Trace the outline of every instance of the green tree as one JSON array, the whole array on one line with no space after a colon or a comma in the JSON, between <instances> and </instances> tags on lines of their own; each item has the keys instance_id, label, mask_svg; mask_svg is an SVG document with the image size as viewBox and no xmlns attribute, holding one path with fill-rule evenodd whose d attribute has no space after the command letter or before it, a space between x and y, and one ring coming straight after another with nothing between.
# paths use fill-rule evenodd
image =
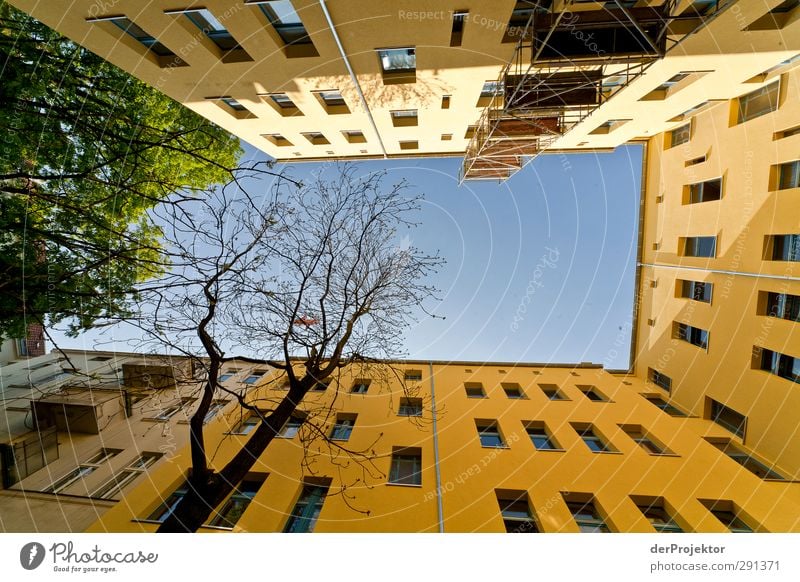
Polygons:
<instances>
[{"instance_id":1,"label":"green tree","mask_svg":"<svg viewBox=\"0 0 800 582\"><path fill-rule=\"evenodd\" d=\"M147 213L159 203L190 197L213 185L229 181L242 151L238 139L169 98L7 4L0 4L0 134L4 135L0 151L0 336L22 336L28 322L68 323L74 335L99 319L126 314L130 290L135 284L166 270L160 251L160 231Z\"/></svg>"}]
</instances>

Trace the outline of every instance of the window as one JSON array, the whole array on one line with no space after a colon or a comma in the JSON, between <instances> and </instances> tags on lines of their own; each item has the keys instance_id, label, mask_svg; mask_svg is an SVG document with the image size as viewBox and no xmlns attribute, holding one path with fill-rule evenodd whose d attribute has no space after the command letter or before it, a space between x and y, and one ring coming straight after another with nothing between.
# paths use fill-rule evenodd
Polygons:
<instances>
[{"instance_id":1,"label":"window","mask_svg":"<svg viewBox=\"0 0 800 582\"><path fill-rule=\"evenodd\" d=\"M486 396L482 384L478 383L465 383L465 391L468 398L485 398Z\"/></svg>"},{"instance_id":2,"label":"window","mask_svg":"<svg viewBox=\"0 0 800 582\"><path fill-rule=\"evenodd\" d=\"M194 24L222 51L229 51L241 48L234 38L229 32L213 15L208 9L193 9L180 11Z\"/></svg>"},{"instance_id":3,"label":"window","mask_svg":"<svg viewBox=\"0 0 800 582\"><path fill-rule=\"evenodd\" d=\"M700 282L688 280L683 280L679 279L678 281L680 297L702 302L710 303L712 298L713 284L706 282Z\"/></svg>"},{"instance_id":4,"label":"window","mask_svg":"<svg viewBox=\"0 0 800 582\"><path fill-rule=\"evenodd\" d=\"M239 520L259 490L264 481L264 477L260 478L246 478L240 483L218 511L216 512L209 525L217 527L229 528L233 528Z\"/></svg>"},{"instance_id":5,"label":"window","mask_svg":"<svg viewBox=\"0 0 800 582\"><path fill-rule=\"evenodd\" d=\"M800 383L800 358L796 358L792 356L761 348L761 352L760 369L796 383Z\"/></svg>"},{"instance_id":6,"label":"window","mask_svg":"<svg viewBox=\"0 0 800 582\"><path fill-rule=\"evenodd\" d=\"M778 165L778 189L787 189L800 187L800 160L796 160Z\"/></svg>"},{"instance_id":7,"label":"window","mask_svg":"<svg viewBox=\"0 0 800 582\"><path fill-rule=\"evenodd\" d=\"M631 496L637 507L649 522L652 527L659 533L683 533L682 529L673 519L665 509L663 499L657 498L649 503L647 499Z\"/></svg>"},{"instance_id":8,"label":"window","mask_svg":"<svg viewBox=\"0 0 800 582\"><path fill-rule=\"evenodd\" d=\"M579 385L578 388L588 399L594 402L609 402L608 398L599 392L595 386L585 385Z\"/></svg>"},{"instance_id":9,"label":"window","mask_svg":"<svg viewBox=\"0 0 800 582\"><path fill-rule=\"evenodd\" d=\"M324 486L309 484L305 484L298 500L283 530L286 533L308 533L313 532L314 527L321 511L328 487Z\"/></svg>"},{"instance_id":10,"label":"window","mask_svg":"<svg viewBox=\"0 0 800 582\"><path fill-rule=\"evenodd\" d=\"M641 426L635 425L620 425L624 432L637 444L649 454L654 455L660 455L671 454L664 447L657 443L647 435L644 432Z\"/></svg>"},{"instance_id":11,"label":"window","mask_svg":"<svg viewBox=\"0 0 800 582\"><path fill-rule=\"evenodd\" d=\"M716 236L701 236L699 237L687 237L682 239L684 243L683 250L683 255L689 257L695 257L714 258L716 254Z\"/></svg>"},{"instance_id":12,"label":"window","mask_svg":"<svg viewBox=\"0 0 800 582\"><path fill-rule=\"evenodd\" d=\"M292 416L286 423L276 436L289 439L295 437L299 431L305 419L298 417Z\"/></svg>"},{"instance_id":13,"label":"window","mask_svg":"<svg viewBox=\"0 0 800 582\"><path fill-rule=\"evenodd\" d=\"M366 380L360 379L356 380L351 388L351 393L358 394L367 394L371 380Z\"/></svg>"},{"instance_id":14,"label":"window","mask_svg":"<svg viewBox=\"0 0 800 582\"><path fill-rule=\"evenodd\" d=\"M158 461L162 455L161 453L155 453L145 452L125 468L119 473L115 474L95 491L90 495L94 497L108 499L116 496L126 487L132 483L140 476L145 473L147 469Z\"/></svg>"},{"instance_id":15,"label":"window","mask_svg":"<svg viewBox=\"0 0 800 582\"><path fill-rule=\"evenodd\" d=\"M800 322L800 296L784 293L766 292L762 292L766 300L765 310L762 314L767 316L785 319L796 322Z\"/></svg>"},{"instance_id":16,"label":"window","mask_svg":"<svg viewBox=\"0 0 800 582\"><path fill-rule=\"evenodd\" d=\"M399 146L400 150L415 150L419 148L418 140L413 140L411 141L400 141Z\"/></svg>"},{"instance_id":17,"label":"window","mask_svg":"<svg viewBox=\"0 0 800 582\"><path fill-rule=\"evenodd\" d=\"M671 391L671 378L660 372L652 368L648 368L648 375L650 382L669 392Z\"/></svg>"},{"instance_id":18,"label":"window","mask_svg":"<svg viewBox=\"0 0 800 582\"><path fill-rule=\"evenodd\" d=\"M257 370L250 374L242 381L246 384L254 384L267 372L259 370Z\"/></svg>"},{"instance_id":19,"label":"window","mask_svg":"<svg viewBox=\"0 0 800 582\"><path fill-rule=\"evenodd\" d=\"M510 399L524 399L525 397L523 393L520 385L515 383L502 383L501 386L506 395Z\"/></svg>"},{"instance_id":20,"label":"window","mask_svg":"<svg viewBox=\"0 0 800 582\"><path fill-rule=\"evenodd\" d=\"M281 147L288 147L293 145L293 143L281 134L262 134L262 136L274 145Z\"/></svg>"},{"instance_id":21,"label":"window","mask_svg":"<svg viewBox=\"0 0 800 582\"><path fill-rule=\"evenodd\" d=\"M569 400L558 388L556 385L550 384L538 384L547 398L554 401L561 400Z\"/></svg>"},{"instance_id":22,"label":"window","mask_svg":"<svg viewBox=\"0 0 800 582\"><path fill-rule=\"evenodd\" d=\"M244 435L249 434L253 429L257 427L261 420L259 416L255 414L251 414L243 419L231 432L231 434Z\"/></svg>"},{"instance_id":23,"label":"window","mask_svg":"<svg viewBox=\"0 0 800 582\"><path fill-rule=\"evenodd\" d=\"M208 422L214 418L226 405L228 401L222 400L214 400L211 404L208 411L205 416L203 422L204 424Z\"/></svg>"},{"instance_id":24,"label":"window","mask_svg":"<svg viewBox=\"0 0 800 582\"><path fill-rule=\"evenodd\" d=\"M705 500L701 499L700 501L731 533L752 533L753 529L744 522L735 509L731 501L713 500Z\"/></svg>"},{"instance_id":25,"label":"window","mask_svg":"<svg viewBox=\"0 0 800 582\"><path fill-rule=\"evenodd\" d=\"M115 17L107 19L112 23L139 42L156 55L166 57L175 57L174 53L156 39L126 17Z\"/></svg>"},{"instance_id":26,"label":"window","mask_svg":"<svg viewBox=\"0 0 800 582\"><path fill-rule=\"evenodd\" d=\"M346 102L341 94L338 90L332 90L328 91L322 91L317 93L324 104L330 107L341 106L346 106Z\"/></svg>"},{"instance_id":27,"label":"window","mask_svg":"<svg viewBox=\"0 0 800 582\"><path fill-rule=\"evenodd\" d=\"M503 440L502 436L496 423L488 421L477 421L476 425L478 432L481 446L495 448L503 448L506 446Z\"/></svg>"},{"instance_id":28,"label":"window","mask_svg":"<svg viewBox=\"0 0 800 582\"><path fill-rule=\"evenodd\" d=\"M524 35L526 27L530 18L534 12L534 7L526 0L517 1L513 10L504 36L502 42L516 42Z\"/></svg>"},{"instance_id":29,"label":"window","mask_svg":"<svg viewBox=\"0 0 800 582\"><path fill-rule=\"evenodd\" d=\"M350 143L366 143L366 138L362 131L358 130L343 130L342 133L347 141Z\"/></svg>"},{"instance_id":30,"label":"window","mask_svg":"<svg viewBox=\"0 0 800 582\"><path fill-rule=\"evenodd\" d=\"M708 342L709 336L708 331L682 323L674 322L674 337L681 340L704 349L708 349Z\"/></svg>"},{"instance_id":31,"label":"window","mask_svg":"<svg viewBox=\"0 0 800 582\"><path fill-rule=\"evenodd\" d=\"M772 252L768 252L767 256L776 261L791 261L796 262L800 261L800 235L796 234L789 234L785 235L771 235L767 237L767 248L771 248Z\"/></svg>"},{"instance_id":32,"label":"window","mask_svg":"<svg viewBox=\"0 0 800 582\"><path fill-rule=\"evenodd\" d=\"M690 141L691 133L691 122L689 122L669 132L670 138L669 143L669 147L674 147Z\"/></svg>"},{"instance_id":33,"label":"window","mask_svg":"<svg viewBox=\"0 0 800 582\"><path fill-rule=\"evenodd\" d=\"M666 413L674 417L686 417L687 415L683 412L670 404L658 395L644 395L645 399L652 404L653 404Z\"/></svg>"},{"instance_id":34,"label":"window","mask_svg":"<svg viewBox=\"0 0 800 582\"><path fill-rule=\"evenodd\" d=\"M101 448L98 452L76 468L65 475L43 490L45 493L59 493L81 480L92 473L99 468L102 463L106 462L111 458L123 451L116 449Z\"/></svg>"},{"instance_id":35,"label":"window","mask_svg":"<svg viewBox=\"0 0 800 582\"><path fill-rule=\"evenodd\" d=\"M501 492L497 491L496 494L506 533L539 533L539 529L532 515L526 492L522 491L509 491Z\"/></svg>"},{"instance_id":36,"label":"window","mask_svg":"<svg viewBox=\"0 0 800 582\"><path fill-rule=\"evenodd\" d=\"M330 384L330 381L327 382L323 381L319 381L314 384L312 391L317 392L323 392L327 390Z\"/></svg>"},{"instance_id":37,"label":"window","mask_svg":"<svg viewBox=\"0 0 800 582\"><path fill-rule=\"evenodd\" d=\"M166 421L173 417L174 415L183 410L195 400L193 399L183 398L178 402L167 407L156 414L155 416L149 417L151 420Z\"/></svg>"},{"instance_id":38,"label":"window","mask_svg":"<svg viewBox=\"0 0 800 582\"><path fill-rule=\"evenodd\" d=\"M737 102L738 106L738 114L737 123L741 123L777 110L778 106L779 85L779 81L774 81L768 85L757 90L744 95L738 98Z\"/></svg>"},{"instance_id":39,"label":"window","mask_svg":"<svg viewBox=\"0 0 800 582\"><path fill-rule=\"evenodd\" d=\"M448 109L450 108L451 96L449 95L444 95L442 98L441 104L441 108L444 109Z\"/></svg>"},{"instance_id":40,"label":"window","mask_svg":"<svg viewBox=\"0 0 800 582\"><path fill-rule=\"evenodd\" d=\"M287 94L283 93L276 93L268 95L268 96L276 106L282 109L296 109L296 106L293 101L289 98Z\"/></svg>"},{"instance_id":41,"label":"window","mask_svg":"<svg viewBox=\"0 0 800 582\"><path fill-rule=\"evenodd\" d=\"M226 372L228 373L224 373L218 377L218 382L224 382L228 380L235 375L235 372Z\"/></svg>"},{"instance_id":42,"label":"window","mask_svg":"<svg viewBox=\"0 0 800 582\"><path fill-rule=\"evenodd\" d=\"M166 520L169 515L173 512L179 503L188 493L188 488L184 485L168 496L156 510L149 515L147 519L153 521L162 522Z\"/></svg>"},{"instance_id":43,"label":"window","mask_svg":"<svg viewBox=\"0 0 800 582\"><path fill-rule=\"evenodd\" d=\"M710 413L709 419L711 420L737 436L743 439L745 435L747 418L743 415L728 407L708 397Z\"/></svg>"},{"instance_id":44,"label":"window","mask_svg":"<svg viewBox=\"0 0 800 582\"><path fill-rule=\"evenodd\" d=\"M348 441L353 431L356 415L346 414L338 414L330 438L333 440Z\"/></svg>"},{"instance_id":45,"label":"window","mask_svg":"<svg viewBox=\"0 0 800 582\"><path fill-rule=\"evenodd\" d=\"M237 112L244 112L248 110L239 102L235 99L229 96L225 96L218 99L226 105L232 109Z\"/></svg>"},{"instance_id":46,"label":"window","mask_svg":"<svg viewBox=\"0 0 800 582\"><path fill-rule=\"evenodd\" d=\"M401 398L398 413L399 416L422 416L422 402L421 398Z\"/></svg>"},{"instance_id":47,"label":"window","mask_svg":"<svg viewBox=\"0 0 800 582\"><path fill-rule=\"evenodd\" d=\"M480 98L491 98L502 94L502 85L500 81L486 81L483 86L481 91Z\"/></svg>"},{"instance_id":48,"label":"window","mask_svg":"<svg viewBox=\"0 0 800 582\"><path fill-rule=\"evenodd\" d=\"M257 4L270 23L286 45L292 45L311 44L312 42L301 20L294 9L291 2L287 0L259 1L250 0L247 4Z\"/></svg>"},{"instance_id":49,"label":"window","mask_svg":"<svg viewBox=\"0 0 800 582\"><path fill-rule=\"evenodd\" d=\"M572 426L590 450L595 453L602 452L615 452L615 450L611 447L596 433L594 428L591 424L587 425L573 423Z\"/></svg>"},{"instance_id":50,"label":"window","mask_svg":"<svg viewBox=\"0 0 800 582\"><path fill-rule=\"evenodd\" d=\"M656 91L667 91L675 85L690 75L690 73L686 72L682 72L677 74L676 74L671 77L657 88L656 87Z\"/></svg>"},{"instance_id":51,"label":"window","mask_svg":"<svg viewBox=\"0 0 800 582\"><path fill-rule=\"evenodd\" d=\"M330 143L324 135L320 132L307 132L302 134L311 144L316 145L326 145Z\"/></svg>"},{"instance_id":52,"label":"window","mask_svg":"<svg viewBox=\"0 0 800 582\"><path fill-rule=\"evenodd\" d=\"M526 432L537 450L562 450L552 438L543 422L536 422L534 423L528 423L526 427Z\"/></svg>"},{"instance_id":53,"label":"window","mask_svg":"<svg viewBox=\"0 0 800 582\"><path fill-rule=\"evenodd\" d=\"M785 480L785 478L772 468L752 457L750 453L740 448L729 440L714 440L708 439L710 443L730 458L738 463L758 477L767 480Z\"/></svg>"},{"instance_id":54,"label":"window","mask_svg":"<svg viewBox=\"0 0 800 582\"><path fill-rule=\"evenodd\" d=\"M421 485L421 449L407 449L395 449L392 455L389 477L389 483L407 485L413 485L417 486Z\"/></svg>"},{"instance_id":55,"label":"window","mask_svg":"<svg viewBox=\"0 0 800 582\"><path fill-rule=\"evenodd\" d=\"M465 22L468 15L468 11L453 11L452 18L453 18L450 45L452 47L461 46Z\"/></svg>"},{"instance_id":56,"label":"window","mask_svg":"<svg viewBox=\"0 0 800 582\"><path fill-rule=\"evenodd\" d=\"M396 48L392 49L381 49L377 51L383 73L404 73L416 71L416 57L415 48Z\"/></svg>"},{"instance_id":57,"label":"window","mask_svg":"<svg viewBox=\"0 0 800 582\"><path fill-rule=\"evenodd\" d=\"M422 379L422 375L421 371L415 370L410 370L405 372L404 376L404 380L406 383L411 382L420 382Z\"/></svg>"},{"instance_id":58,"label":"window","mask_svg":"<svg viewBox=\"0 0 800 582\"><path fill-rule=\"evenodd\" d=\"M691 204L720 200L722 189L722 178L712 180L688 185L688 203Z\"/></svg>"},{"instance_id":59,"label":"window","mask_svg":"<svg viewBox=\"0 0 800 582\"><path fill-rule=\"evenodd\" d=\"M577 501L567 501L567 506L573 517L581 533L608 533L610 530L598 512L593 500L583 502Z\"/></svg>"},{"instance_id":60,"label":"window","mask_svg":"<svg viewBox=\"0 0 800 582\"><path fill-rule=\"evenodd\" d=\"M397 110L390 112L392 122L394 127L409 126L418 126L418 114L417 110Z\"/></svg>"}]
</instances>

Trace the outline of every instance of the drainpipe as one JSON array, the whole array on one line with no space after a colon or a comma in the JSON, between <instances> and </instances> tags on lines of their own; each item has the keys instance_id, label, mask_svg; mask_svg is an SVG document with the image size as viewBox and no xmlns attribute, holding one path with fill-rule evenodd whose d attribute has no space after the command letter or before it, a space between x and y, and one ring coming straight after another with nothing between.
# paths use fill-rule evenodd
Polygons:
<instances>
[{"instance_id":1,"label":"drainpipe","mask_svg":"<svg viewBox=\"0 0 800 582\"><path fill-rule=\"evenodd\" d=\"M433 419L433 436L434 458L436 481L437 513L438 511L438 529L439 533L444 533L443 507L442 500L442 493L439 454L437 424L437 415L435 395L435 383L433 369L433 363L429 362L430 389L431 391L431 404Z\"/></svg>"},{"instance_id":2,"label":"drainpipe","mask_svg":"<svg viewBox=\"0 0 800 582\"><path fill-rule=\"evenodd\" d=\"M338 35L327 7L325 0L318 0L322 9L330 30L349 74L352 82L357 92L362 105L368 116L371 125L377 138L385 160L388 156L384 145L367 102Z\"/></svg>"}]
</instances>

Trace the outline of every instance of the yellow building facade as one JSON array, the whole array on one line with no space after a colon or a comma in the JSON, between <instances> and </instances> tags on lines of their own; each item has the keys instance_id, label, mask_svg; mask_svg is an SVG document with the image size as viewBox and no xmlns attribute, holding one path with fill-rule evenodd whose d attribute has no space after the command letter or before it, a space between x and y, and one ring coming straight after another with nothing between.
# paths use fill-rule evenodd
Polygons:
<instances>
[{"instance_id":1,"label":"yellow building facade","mask_svg":"<svg viewBox=\"0 0 800 582\"><path fill-rule=\"evenodd\" d=\"M791 476L769 472L766 466L736 462L734 449L721 450L731 439L730 433L712 421L671 411L659 390L636 376L610 373L599 366L408 362L343 372L321 391L312 391L300 408L308 414L288 424L257 462L237 492L219 507L203 531L427 532L580 531L644 532L663 531L800 531L800 493ZM153 532L178 498L190 464L187 448L148 473L149 478L91 527L90 531ZM238 450L247 435L247 419L235 410L208 424L207 444L218 469ZM265 379L248 397L267 410L283 395L281 376Z\"/></svg>"},{"instance_id":2,"label":"yellow building facade","mask_svg":"<svg viewBox=\"0 0 800 582\"><path fill-rule=\"evenodd\" d=\"M619 3L561 0L469 2L428 0L327 2L323 0L209 0L204 3L158 0L144 4L100 3L90 0L14 0L10 2L280 161L467 155L461 177L469 179L505 179L542 151L585 151L609 149L668 130L714 100L729 99L756 87L758 75L800 52L800 10L783 0L735 1L649 0Z\"/></svg>"},{"instance_id":3,"label":"yellow building facade","mask_svg":"<svg viewBox=\"0 0 800 582\"><path fill-rule=\"evenodd\" d=\"M722 101L686 120L679 128L648 140L644 193L635 362L637 376L650 382L685 411L699 417L715 419L733 432L736 442L761 455L787 475L798 475L800 465L800 290L800 72L790 62L755 79L752 89L735 99Z\"/></svg>"}]
</instances>

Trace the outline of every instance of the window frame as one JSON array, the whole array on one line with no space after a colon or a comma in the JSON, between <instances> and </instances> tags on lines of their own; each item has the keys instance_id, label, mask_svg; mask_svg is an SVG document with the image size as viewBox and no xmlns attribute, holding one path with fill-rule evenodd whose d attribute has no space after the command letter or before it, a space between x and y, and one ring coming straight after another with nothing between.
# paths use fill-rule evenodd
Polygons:
<instances>
[{"instance_id":1,"label":"window frame","mask_svg":"<svg viewBox=\"0 0 800 582\"><path fill-rule=\"evenodd\" d=\"M760 88L740 96L736 98L736 107L737 111L736 120L736 124L738 125L778 110L779 106L781 85L779 78ZM749 105L751 100L755 101L764 97L765 95L767 103L751 112L747 111ZM770 93L774 93L771 97Z\"/></svg>"},{"instance_id":2,"label":"window frame","mask_svg":"<svg viewBox=\"0 0 800 582\"><path fill-rule=\"evenodd\" d=\"M412 449L407 448L393 450L390 462L390 468L386 484L419 487L422 487L422 456L421 449ZM407 465L410 465L411 471L409 474Z\"/></svg>"}]
</instances>

